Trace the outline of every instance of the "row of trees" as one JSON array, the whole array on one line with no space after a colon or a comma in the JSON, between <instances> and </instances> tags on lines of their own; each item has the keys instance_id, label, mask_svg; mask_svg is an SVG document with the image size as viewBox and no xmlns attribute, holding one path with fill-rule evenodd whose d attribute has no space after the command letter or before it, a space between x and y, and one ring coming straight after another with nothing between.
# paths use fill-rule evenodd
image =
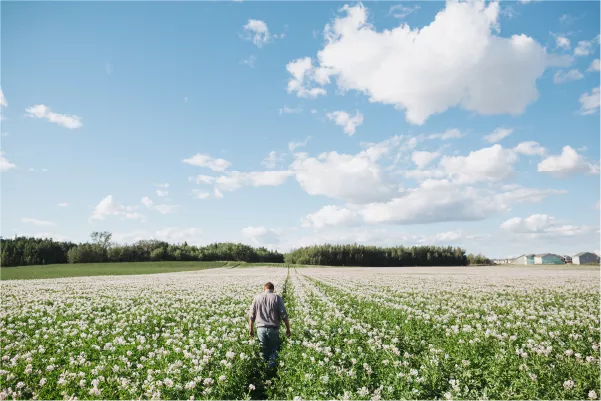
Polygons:
<instances>
[{"instance_id":1,"label":"row of trees","mask_svg":"<svg viewBox=\"0 0 601 401\"><path fill-rule=\"evenodd\" d=\"M91 234L92 242L80 244L28 237L19 237L12 239L0 238L1 256L0 265L5 266L14 266L65 263L135 262L158 261L238 261L268 263L284 263L284 257L281 253L269 250L263 247L255 248L241 243L217 243L199 247L189 245L185 242L181 244L170 244L164 241L152 240L142 240L130 245L120 245L111 242L112 235L107 232L95 232Z\"/></svg>"},{"instance_id":2,"label":"row of trees","mask_svg":"<svg viewBox=\"0 0 601 401\"><path fill-rule=\"evenodd\" d=\"M456 247L418 246L378 247L374 246L352 245L329 245L304 246L285 255L285 262L295 264L342 266L461 266L466 265L470 262L463 249Z\"/></svg>"},{"instance_id":3,"label":"row of trees","mask_svg":"<svg viewBox=\"0 0 601 401\"><path fill-rule=\"evenodd\" d=\"M454 266L472 264L491 264L490 260L482 255L466 255L464 250L457 247L415 246L381 247L357 245L317 245L296 249L285 255L262 247L256 248L241 243L217 243L199 247L184 244L172 244L156 240L142 240L130 245L121 245L111 242L112 236L109 232L93 232L91 236L92 242L79 244L28 237L17 237L13 239L0 239L1 255L0 266L14 266L68 263L134 262L157 261L237 261L265 263L280 263L339 266Z\"/></svg>"}]
</instances>

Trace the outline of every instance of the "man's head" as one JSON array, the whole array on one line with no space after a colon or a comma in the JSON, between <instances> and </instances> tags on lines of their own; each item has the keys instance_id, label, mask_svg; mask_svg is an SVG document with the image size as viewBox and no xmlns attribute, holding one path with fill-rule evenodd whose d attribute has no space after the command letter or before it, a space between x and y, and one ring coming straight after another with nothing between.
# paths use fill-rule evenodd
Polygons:
<instances>
[{"instance_id":1,"label":"man's head","mask_svg":"<svg viewBox=\"0 0 601 401\"><path fill-rule=\"evenodd\" d=\"M269 282L267 282L264 286L264 291L271 290L269 291L273 291L274 290L274 286L273 283Z\"/></svg>"}]
</instances>

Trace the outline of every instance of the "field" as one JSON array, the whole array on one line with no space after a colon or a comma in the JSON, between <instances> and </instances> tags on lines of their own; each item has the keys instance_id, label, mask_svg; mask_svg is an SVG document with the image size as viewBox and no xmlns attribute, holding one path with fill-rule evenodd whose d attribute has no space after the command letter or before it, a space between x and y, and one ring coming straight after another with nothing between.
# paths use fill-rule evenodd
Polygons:
<instances>
[{"instance_id":1,"label":"field","mask_svg":"<svg viewBox=\"0 0 601 401\"><path fill-rule=\"evenodd\" d=\"M600 382L599 363L599 269L479 268L378 268L266 269L249 267L244 269L217 268L200 271L134 276L77 277L48 280L2 280L0 399L131 399L135 398L192 399L504 399L598 399ZM247 311L252 298L266 281L272 281L285 300L294 334L283 344L276 373L267 373L258 352L258 343L248 337Z\"/></svg>"},{"instance_id":2,"label":"field","mask_svg":"<svg viewBox=\"0 0 601 401\"><path fill-rule=\"evenodd\" d=\"M184 271L190 271L221 267L236 266L237 264L233 262L198 262L144 262L122 263L98 263L76 264L65 264L11 267L4 267L0 269L0 280L34 279L72 277L117 275L128 275L162 273Z\"/></svg>"}]
</instances>

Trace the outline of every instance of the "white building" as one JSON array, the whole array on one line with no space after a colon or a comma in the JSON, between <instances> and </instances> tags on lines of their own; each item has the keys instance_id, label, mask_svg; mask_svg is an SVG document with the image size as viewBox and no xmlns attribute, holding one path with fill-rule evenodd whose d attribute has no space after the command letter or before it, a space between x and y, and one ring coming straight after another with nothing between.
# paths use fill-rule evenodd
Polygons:
<instances>
[{"instance_id":1,"label":"white building","mask_svg":"<svg viewBox=\"0 0 601 401\"><path fill-rule=\"evenodd\" d=\"M599 256L591 252L582 252L577 254L572 257L572 264L582 264L595 263L599 263Z\"/></svg>"},{"instance_id":2,"label":"white building","mask_svg":"<svg viewBox=\"0 0 601 401\"><path fill-rule=\"evenodd\" d=\"M523 265L534 264L534 254L525 254L520 256L515 259L515 264Z\"/></svg>"}]
</instances>

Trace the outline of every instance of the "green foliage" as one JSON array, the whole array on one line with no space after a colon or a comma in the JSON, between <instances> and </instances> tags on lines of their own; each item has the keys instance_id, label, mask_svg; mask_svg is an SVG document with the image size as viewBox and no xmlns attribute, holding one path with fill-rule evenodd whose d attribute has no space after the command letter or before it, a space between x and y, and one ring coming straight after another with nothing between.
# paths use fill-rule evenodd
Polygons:
<instances>
[{"instance_id":1,"label":"green foliage","mask_svg":"<svg viewBox=\"0 0 601 401\"><path fill-rule=\"evenodd\" d=\"M98 263L106 261L106 251L98 245L86 244L82 244L72 248L67 252L67 258L69 263Z\"/></svg>"},{"instance_id":2,"label":"green foliage","mask_svg":"<svg viewBox=\"0 0 601 401\"><path fill-rule=\"evenodd\" d=\"M471 253L467 255L468 264L473 265L488 265L492 264L492 261L488 258L481 254L476 255L472 255Z\"/></svg>"},{"instance_id":3,"label":"green foliage","mask_svg":"<svg viewBox=\"0 0 601 401\"><path fill-rule=\"evenodd\" d=\"M468 263L464 250L460 248L431 246L391 247L383 247L356 245L334 245L326 244L299 248L285 255L285 263L312 265L343 266L460 266Z\"/></svg>"},{"instance_id":4,"label":"green foliage","mask_svg":"<svg viewBox=\"0 0 601 401\"><path fill-rule=\"evenodd\" d=\"M257 248L238 243L216 243L201 247L189 245L185 242L181 244L169 244L163 241L153 240L142 240L130 245L120 245L111 243L111 234L107 232L93 232L91 236L93 243L76 244L68 242L57 242L50 239L44 239L21 237L13 239L0 238L1 254L1 266L18 266L63 263L133 262L164 261L225 261L267 263L284 263L284 257L281 253L269 250L263 247Z\"/></svg>"}]
</instances>

